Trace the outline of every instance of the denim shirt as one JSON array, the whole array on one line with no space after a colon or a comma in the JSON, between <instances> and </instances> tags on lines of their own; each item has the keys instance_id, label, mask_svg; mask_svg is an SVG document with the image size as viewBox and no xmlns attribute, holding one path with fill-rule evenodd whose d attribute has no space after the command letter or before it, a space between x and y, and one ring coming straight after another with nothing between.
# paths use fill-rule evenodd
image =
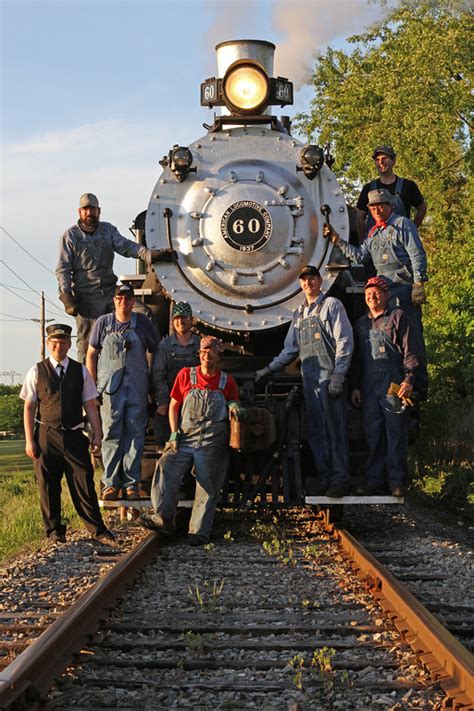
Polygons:
<instances>
[{"instance_id":1,"label":"denim shirt","mask_svg":"<svg viewBox=\"0 0 474 711\"><path fill-rule=\"evenodd\" d=\"M72 292L77 296L102 296L115 286L117 279L113 271L114 252L123 256L144 259L148 252L147 248L122 236L114 225L106 222L99 222L97 229L93 234L85 233L77 224L68 229L60 238L59 257L55 272L60 293Z\"/></svg>"},{"instance_id":2,"label":"denim shirt","mask_svg":"<svg viewBox=\"0 0 474 711\"><path fill-rule=\"evenodd\" d=\"M385 276L395 283L403 283L424 282L428 280L426 254L415 225L410 219L392 213L387 221L387 227L376 228L372 234L364 240L361 246L357 247L342 240L338 241L338 245L345 256L352 261L362 263L373 262L378 275Z\"/></svg>"},{"instance_id":3,"label":"denim shirt","mask_svg":"<svg viewBox=\"0 0 474 711\"><path fill-rule=\"evenodd\" d=\"M283 348L279 355L274 358L269 365L270 369L274 372L281 370L295 359L300 352L300 347L298 335L301 320L310 316L316 308L322 302L319 318L326 332L334 344L335 349L334 358L334 373L346 374L349 368L354 345L353 330L342 302L333 297L326 297L322 292L313 304L309 305L305 301L295 312L286 337Z\"/></svg>"}]
</instances>

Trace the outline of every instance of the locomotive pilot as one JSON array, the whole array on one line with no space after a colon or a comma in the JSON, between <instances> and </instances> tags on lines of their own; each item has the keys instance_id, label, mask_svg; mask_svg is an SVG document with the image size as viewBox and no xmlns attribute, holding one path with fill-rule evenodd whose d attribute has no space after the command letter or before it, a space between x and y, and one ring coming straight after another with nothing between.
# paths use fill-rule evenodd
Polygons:
<instances>
[{"instance_id":1,"label":"locomotive pilot","mask_svg":"<svg viewBox=\"0 0 474 711\"><path fill-rule=\"evenodd\" d=\"M115 536L107 528L102 520L94 484L94 474L89 452L89 442L84 433L83 407L86 411L92 430L92 449L94 453L100 452L102 432L96 404L97 390L87 370L83 365L68 357L68 352L71 346L71 327L63 324L53 324L47 327L47 346L50 356L34 366L27 373L20 395L24 402L25 449L28 456L33 459L35 472L40 494L40 505L43 523L48 540L53 543L63 543L66 539L66 527L61 518L61 481L65 473L72 501L79 516L98 542L114 546L117 542Z\"/></svg>"},{"instance_id":2,"label":"locomotive pilot","mask_svg":"<svg viewBox=\"0 0 474 711\"><path fill-rule=\"evenodd\" d=\"M163 454L157 464L151 488L151 501L156 513L150 517L141 516L138 520L141 525L149 530L169 535L174 533L174 522L182 477L193 464L196 480L196 490L189 527L188 545L197 546L206 544L211 534L218 497L226 474L229 457L229 416L242 420L247 412L240 404L237 384L232 376L221 371L218 365L223 346L220 340L211 336L201 338L199 354L200 366L180 369L172 389L169 410L169 418L171 433Z\"/></svg>"},{"instance_id":3,"label":"locomotive pilot","mask_svg":"<svg viewBox=\"0 0 474 711\"><path fill-rule=\"evenodd\" d=\"M163 445L168 438L170 433L168 419L168 412L170 400L170 393L177 375L181 368L199 365L199 353L200 341L199 336L192 332L192 309L190 304L186 302L176 302L173 307L171 313L173 332L160 342L153 361L152 372L152 380L157 406L157 415L155 425L155 433L158 444Z\"/></svg>"},{"instance_id":4,"label":"locomotive pilot","mask_svg":"<svg viewBox=\"0 0 474 711\"><path fill-rule=\"evenodd\" d=\"M324 224L323 234L337 244L348 259L360 263L373 262L377 275L384 277L389 287L390 307L403 309L412 323L415 337L418 341L417 349L420 363L417 386L419 395L425 395L428 388L427 361L423 336L421 304L425 302L424 284L427 280L427 265L426 254L414 223L410 219L393 213L392 197L386 188L371 190L368 194L368 207L375 223L361 246L356 247L341 239L331 226Z\"/></svg>"},{"instance_id":5,"label":"locomotive pilot","mask_svg":"<svg viewBox=\"0 0 474 711\"><path fill-rule=\"evenodd\" d=\"M59 298L63 302L66 313L76 317L77 335L77 359L85 363L90 332L96 318L114 310L113 297L117 278L113 271L114 252L126 257L141 259L148 265L161 261L171 261L175 259L175 253L171 250L151 250L122 236L114 225L99 220L101 212L98 199L93 193L85 193L80 198L78 211L79 221L67 230L60 238L59 257L55 272L59 289Z\"/></svg>"},{"instance_id":6,"label":"locomotive pilot","mask_svg":"<svg viewBox=\"0 0 474 711\"><path fill-rule=\"evenodd\" d=\"M349 462L349 452L346 409L345 382L353 350L353 331L344 307L338 299L327 296L321 291L322 279L316 266L308 265L301 270L299 281L306 298L304 302L295 312L281 353L272 360L270 364L256 373L256 382L285 367L299 355L303 381L309 443L319 476L318 493L334 497L344 496L350 491Z\"/></svg>"},{"instance_id":7,"label":"locomotive pilot","mask_svg":"<svg viewBox=\"0 0 474 711\"><path fill-rule=\"evenodd\" d=\"M362 406L363 423L369 450L366 466L366 488L358 493L383 494L386 490L385 473L391 495L403 496L407 483L407 414L404 402L412 396L418 363L413 328L405 313L400 309L390 309L388 283L381 277L373 277L365 284L365 299L369 312L355 323L355 335L356 345L351 376L356 387L352 390L352 400L355 406ZM398 394L388 395L392 383L399 387Z\"/></svg>"},{"instance_id":8,"label":"locomotive pilot","mask_svg":"<svg viewBox=\"0 0 474 711\"><path fill-rule=\"evenodd\" d=\"M95 323L91 333L87 357L87 367L97 385L102 401L101 411L104 433L102 448L104 467L102 500L117 500L121 488L123 497L132 500L139 498L138 484L141 478L141 462L148 416L149 371L147 353L153 354L158 344L158 335L150 319L143 314L133 312L134 300L133 289L127 285L116 285L114 299L114 313L100 316Z\"/></svg>"}]
</instances>

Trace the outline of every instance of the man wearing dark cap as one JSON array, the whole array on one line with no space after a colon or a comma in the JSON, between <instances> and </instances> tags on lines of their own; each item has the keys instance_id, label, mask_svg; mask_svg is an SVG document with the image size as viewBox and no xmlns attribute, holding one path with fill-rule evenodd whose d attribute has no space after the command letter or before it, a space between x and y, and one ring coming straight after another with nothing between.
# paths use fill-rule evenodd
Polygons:
<instances>
[{"instance_id":1,"label":"man wearing dark cap","mask_svg":"<svg viewBox=\"0 0 474 711\"><path fill-rule=\"evenodd\" d=\"M365 298L369 313L357 320L354 331L356 346L351 373L353 383L352 400L355 406L362 406L363 423L369 450L366 466L366 486L358 493L385 494L387 485L391 494L395 496L403 496L407 485L408 470L407 465L407 416L406 407L410 400L416 381L417 366L416 343L411 325L405 313L399 309L390 310L388 282L382 277L373 277L365 284ZM391 394L394 390L392 383L399 394Z\"/></svg>"},{"instance_id":2,"label":"man wearing dark cap","mask_svg":"<svg viewBox=\"0 0 474 711\"><path fill-rule=\"evenodd\" d=\"M352 261L360 263L373 263L378 276L384 277L389 286L391 308L401 308L405 310L413 325L418 343L417 351L420 363L418 382L421 394L425 394L428 387L427 367L421 315L421 304L425 302L424 283L428 280L426 254L415 225L410 219L393 213L390 193L384 188L371 190L368 195L368 206L374 221L374 225L369 232L368 236L358 248L341 239L332 227L325 223L322 234L338 245L345 256Z\"/></svg>"},{"instance_id":3,"label":"man wearing dark cap","mask_svg":"<svg viewBox=\"0 0 474 711\"><path fill-rule=\"evenodd\" d=\"M113 271L114 253L127 257L142 259L148 266L156 262L171 261L176 257L172 250L151 250L122 236L112 224L99 220L101 211L97 197L91 193L86 193L81 196L79 203L79 221L63 234L60 240L59 257L56 269L60 298L67 313L76 317L77 331L77 359L85 363L89 335L95 319L99 316L114 311L113 296L117 278Z\"/></svg>"},{"instance_id":4,"label":"man wearing dark cap","mask_svg":"<svg viewBox=\"0 0 474 711\"><path fill-rule=\"evenodd\" d=\"M373 225L374 221L368 209L368 193L373 190L383 188L387 190L392 197L392 206L394 213L411 218L413 208L414 212L413 220L417 228L419 228L427 212L426 203L417 185L414 181L397 176L394 171L396 160L396 155L391 145L383 144L375 148L372 157L379 175L378 179L374 180L364 185L357 202L357 228L359 239L361 243Z\"/></svg>"},{"instance_id":5,"label":"man wearing dark cap","mask_svg":"<svg viewBox=\"0 0 474 711\"><path fill-rule=\"evenodd\" d=\"M192 308L188 302L177 302L172 306L171 315L173 332L161 341L155 354L152 369L152 380L157 406L156 433L158 444L163 444L168 438L170 433L168 419L168 411L170 400L170 393L176 377L181 368L199 365L199 351L200 341L199 336L192 332Z\"/></svg>"},{"instance_id":6,"label":"man wearing dark cap","mask_svg":"<svg viewBox=\"0 0 474 711\"><path fill-rule=\"evenodd\" d=\"M269 365L256 373L256 382L284 368L299 355L303 381L309 442L319 477L318 493L334 497L344 496L350 490L348 437L346 415L345 379L349 368L353 349L353 331L343 304L336 298L328 296L321 291L322 279L319 271L315 266L307 265L302 270L299 276L300 285L306 297L305 301L295 312L281 353L273 359Z\"/></svg>"},{"instance_id":7,"label":"man wearing dark cap","mask_svg":"<svg viewBox=\"0 0 474 711\"><path fill-rule=\"evenodd\" d=\"M149 367L147 355L155 352L159 337L150 319L143 314L133 312L134 300L134 290L127 285L116 285L114 296L114 313L101 316L97 319L92 330L87 355L87 367L97 385L102 401L101 411L104 434L102 449L104 467L102 500L118 500L120 489L123 497L132 500L139 498L138 484L141 479L141 461L148 415Z\"/></svg>"},{"instance_id":8,"label":"man wearing dark cap","mask_svg":"<svg viewBox=\"0 0 474 711\"><path fill-rule=\"evenodd\" d=\"M174 521L182 477L192 465L196 480L196 490L189 528L188 541L193 547L208 543L212 529L217 502L226 474L229 457L229 415L242 420L246 413L239 403L238 387L234 379L219 369L218 364L223 345L220 340L211 336L204 336L200 342L200 366L181 368L172 387L169 411L171 434L163 455L159 460L154 475L151 492L151 501L156 513L150 517L139 517L138 522L146 529L172 535L174 528Z\"/></svg>"},{"instance_id":9,"label":"man wearing dark cap","mask_svg":"<svg viewBox=\"0 0 474 711\"><path fill-rule=\"evenodd\" d=\"M97 541L111 545L115 544L115 537L106 527L102 519L94 486L93 469L88 450L89 442L84 433L83 406L92 428L92 449L94 453L100 453L102 432L96 405L97 391L88 372L83 365L69 358L67 354L71 345L71 327L63 324L54 324L47 327L47 345L50 356L29 370L19 396L25 401L24 408L25 452L33 460L40 493L40 506L46 535L53 544L65 542L66 527L61 520L61 480L65 473L73 504L79 516Z\"/></svg>"}]
</instances>

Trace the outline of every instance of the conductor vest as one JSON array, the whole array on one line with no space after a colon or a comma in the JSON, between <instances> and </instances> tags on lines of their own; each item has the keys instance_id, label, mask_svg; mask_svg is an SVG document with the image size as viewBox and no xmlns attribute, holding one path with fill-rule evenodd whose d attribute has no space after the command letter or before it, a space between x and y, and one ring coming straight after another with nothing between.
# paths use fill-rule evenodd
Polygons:
<instances>
[{"instance_id":1,"label":"conductor vest","mask_svg":"<svg viewBox=\"0 0 474 711\"><path fill-rule=\"evenodd\" d=\"M83 421L82 406L83 373L81 364L69 358L68 367L61 381L49 359L37 363L38 372L37 391L38 396L37 405L37 420L41 423L59 429L70 429L75 427Z\"/></svg>"}]
</instances>

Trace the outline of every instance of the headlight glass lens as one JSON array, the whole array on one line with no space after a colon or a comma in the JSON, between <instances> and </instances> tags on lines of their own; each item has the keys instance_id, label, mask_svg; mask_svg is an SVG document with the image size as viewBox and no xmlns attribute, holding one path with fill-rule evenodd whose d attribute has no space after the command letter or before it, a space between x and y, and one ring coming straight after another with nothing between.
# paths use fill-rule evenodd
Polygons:
<instances>
[{"instance_id":1,"label":"headlight glass lens","mask_svg":"<svg viewBox=\"0 0 474 711\"><path fill-rule=\"evenodd\" d=\"M247 65L243 65L230 71L224 82L224 93L226 98L233 109L245 112L255 110L262 106L266 101L268 94L268 79L266 75L262 70L255 66Z\"/></svg>"}]
</instances>

